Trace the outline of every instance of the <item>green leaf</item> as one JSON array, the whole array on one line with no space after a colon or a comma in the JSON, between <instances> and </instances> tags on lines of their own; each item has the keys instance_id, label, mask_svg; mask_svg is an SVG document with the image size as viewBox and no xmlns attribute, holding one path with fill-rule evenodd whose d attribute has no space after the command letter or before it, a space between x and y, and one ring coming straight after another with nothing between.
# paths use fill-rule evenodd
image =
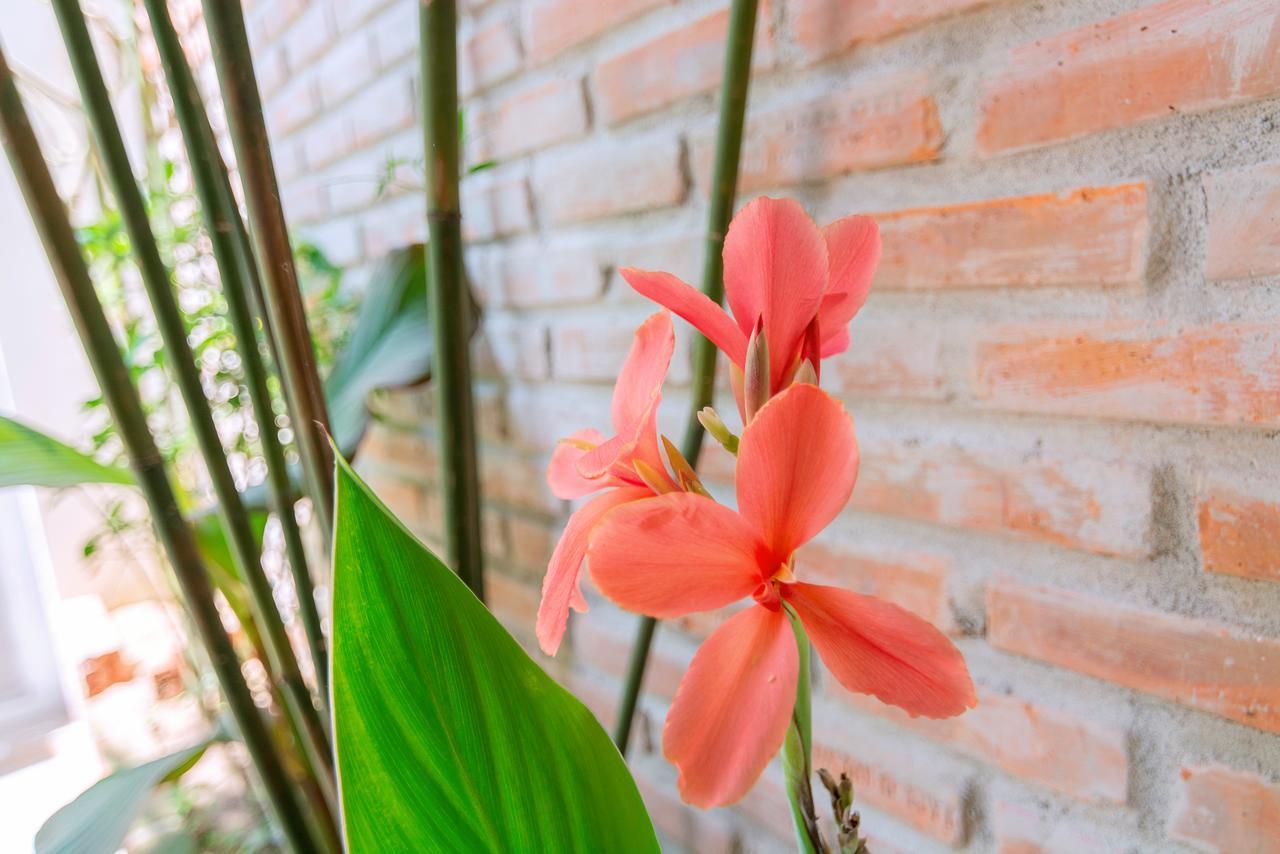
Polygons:
<instances>
[{"instance_id":1,"label":"green leaf","mask_svg":"<svg viewBox=\"0 0 1280 854\"><path fill-rule=\"evenodd\" d=\"M119 848L130 827L153 789L162 783L175 780L196 764L211 744L220 739L216 737L142 765L120 770L99 781L52 815L41 827L35 837L35 854L114 854Z\"/></svg>"},{"instance_id":2,"label":"green leaf","mask_svg":"<svg viewBox=\"0 0 1280 854\"><path fill-rule=\"evenodd\" d=\"M27 485L54 487L64 487L87 483L133 484L134 480L131 472L123 468L105 465L61 442L15 420L0 416L0 487Z\"/></svg>"},{"instance_id":3,"label":"green leaf","mask_svg":"<svg viewBox=\"0 0 1280 854\"><path fill-rule=\"evenodd\" d=\"M348 850L354 854L407 851L657 852L658 846L651 822L621 756L588 709L543 672L469 590L382 505L344 461L338 465L333 591L333 685L336 752Z\"/></svg>"},{"instance_id":4,"label":"green leaf","mask_svg":"<svg viewBox=\"0 0 1280 854\"><path fill-rule=\"evenodd\" d=\"M425 254L420 244L391 253L371 282L361 302L353 330L324 385L334 439L340 450L350 457L370 418L366 403L368 395L377 388L411 384L425 379L429 375L432 343L426 297Z\"/></svg>"}]
</instances>

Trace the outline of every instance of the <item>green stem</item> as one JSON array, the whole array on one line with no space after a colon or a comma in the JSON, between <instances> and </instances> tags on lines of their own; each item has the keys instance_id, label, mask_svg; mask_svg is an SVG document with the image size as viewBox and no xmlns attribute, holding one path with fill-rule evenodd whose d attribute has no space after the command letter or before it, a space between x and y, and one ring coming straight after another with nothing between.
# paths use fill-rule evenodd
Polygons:
<instances>
[{"instance_id":1,"label":"green stem","mask_svg":"<svg viewBox=\"0 0 1280 854\"><path fill-rule=\"evenodd\" d=\"M207 229L243 362L246 383L258 423L271 506L280 522L304 627L321 697L327 699L327 658L320 617L301 533L296 517L284 450L274 423L274 409L265 366L258 342L253 292L245 277L243 250L237 239L244 229L227 174L197 86L164 0L144 0L187 150L196 191L207 222Z\"/></svg>"},{"instance_id":2,"label":"green stem","mask_svg":"<svg viewBox=\"0 0 1280 854\"><path fill-rule=\"evenodd\" d=\"M723 243L733 212L748 95L758 0L733 0L730 12L720 103L719 122L709 203L702 281L702 291L716 303L723 301ZM695 340L691 408L680 451L695 470L702 448L704 431L696 413L713 402L717 351L710 339L700 336ZM625 756L656 623L652 617L642 617L633 646L614 738L616 745Z\"/></svg>"},{"instance_id":3,"label":"green stem","mask_svg":"<svg viewBox=\"0 0 1280 854\"><path fill-rule=\"evenodd\" d=\"M428 291L435 348L433 378L436 389L446 553L456 572L483 602L484 594L481 536L480 496L469 346L472 324L463 267L459 195L459 150L456 36L456 0L432 0L420 4L420 52L423 95L428 227Z\"/></svg>"},{"instance_id":4,"label":"green stem","mask_svg":"<svg viewBox=\"0 0 1280 854\"><path fill-rule=\"evenodd\" d=\"M247 512L237 491L188 340L187 332L172 289L170 275L160 254L140 189L135 178L78 0L54 0L53 6L82 96L82 101L145 288L151 304L173 376L182 397L219 506L219 511L238 567L250 593L250 602L270 659L268 665L280 681L286 710L302 734L304 754L320 775L334 776L325 727L311 700L261 560L260 552Z\"/></svg>"},{"instance_id":5,"label":"green stem","mask_svg":"<svg viewBox=\"0 0 1280 854\"><path fill-rule=\"evenodd\" d=\"M799 659L796 699L782 754L788 795L796 831L799 850L808 854L826 854L827 850L820 835L812 791L812 737L810 683L810 643L801 622L789 606L785 606L796 640Z\"/></svg>"},{"instance_id":6,"label":"green stem","mask_svg":"<svg viewBox=\"0 0 1280 854\"><path fill-rule=\"evenodd\" d=\"M328 439L329 418L299 285L270 150L241 4L224 0L205 0L202 5L247 205L262 276L264 302L304 470L317 515L326 538L332 535L334 461Z\"/></svg>"},{"instance_id":7,"label":"green stem","mask_svg":"<svg viewBox=\"0 0 1280 854\"><path fill-rule=\"evenodd\" d=\"M187 520L181 514L160 453L149 430L143 407L93 286L83 256L16 89L10 69L0 51L0 124L9 158L64 297L151 512L152 521L181 588L189 614L204 645L244 744L258 771L272 807L288 841L298 851L314 850L306 819L282 760L241 672L239 660L221 622L212 587Z\"/></svg>"}]
</instances>

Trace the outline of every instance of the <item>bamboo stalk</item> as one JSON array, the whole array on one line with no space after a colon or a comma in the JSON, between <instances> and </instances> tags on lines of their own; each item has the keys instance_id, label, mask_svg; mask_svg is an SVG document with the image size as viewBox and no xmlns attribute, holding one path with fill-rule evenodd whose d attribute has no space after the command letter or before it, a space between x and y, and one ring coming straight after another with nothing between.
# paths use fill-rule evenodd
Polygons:
<instances>
[{"instance_id":1,"label":"bamboo stalk","mask_svg":"<svg viewBox=\"0 0 1280 854\"><path fill-rule=\"evenodd\" d=\"M702 280L702 291L716 303L723 301L723 243L733 213L750 77L758 0L732 0L727 36L714 164L710 194ZM696 415L699 411L713 402L717 349L709 339L699 335L695 341L691 408L680 451L696 470L702 447L704 430ZM621 753L625 756L657 620L646 616L641 618L629 663L614 739Z\"/></svg>"},{"instance_id":2,"label":"bamboo stalk","mask_svg":"<svg viewBox=\"0 0 1280 854\"><path fill-rule=\"evenodd\" d=\"M146 207L132 169L78 0L53 0L53 5L81 94L82 100L117 205L119 209L144 286L148 294L173 375L189 415L189 419L209 475L236 563L248 588L255 619L262 632L273 673L277 676L287 712L301 734L304 755L323 790L334 791L333 765L325 728L306 686L260 559L260 553L249 519L231 473L187 338L184 324L148 218Z\"/></svg>"},{"instance_id":3,"label":"bamboo stalk","mask_svg":"<svg viewBox=\"0 0 1280 854\"><path fill-rule=\"evenodd\" d=\"M0 50L0 124L9 158L71 315L129 457L158 534L183 593L189 613L208 655L246 748L257 769L274 812L288 841L298 851L312 850L312 836L281 756L244 680L233 646L223 627L207 572L198 552L191 528L181 514L159 451L148 428L142 404L97 296L69 221L18 94L10 68Z\"/></svg>"},{"instance_id":4,"label":"bamboo stalk","mask_svg":"<svg viewBox=\"0 0 1280 854\"><path fill-rule=\"evenodd\" d=\"M446 550L451 566L483 602L484 590L481 544L480 490L477 469L474 405L472 393L469 345L472 326L463 268L459 194L459 150L455 0L433 0L420 4L420 54L424 99L424 144L428 206L428 292L435 345L433 380L436 387Z\"/></svg>"},{"instance_id":5,"label":"bamboo stalk","mask_svg":"<svg viewBox=\"0 0 1280 854\"><path fill-rule=\"evenodd\" d=\"M245 197L262 276L264 304L277 351L277 359L298 440L305 475L325 537L332 536L334 463L328 437L329 418L307 322L269 145L241 4L224 0L206 0L202 4Z\"/></svg>"},{"instance_id":6,"label":"bamboo stalk","mask_svg":"<svg viewBox=\"0 0 1280 854\"><path fill-rule=\"evenodd\" d=\"M263 455L267 466L267 483L271 505L280 522L304 627L321 697L327 701L327 655L313 584L295 511L283 447L274 424L273 402L267 382L267 371L259 346L255 321L261 314L245 274L253 269L252 260L243 258L245 247L237 244L244 227L236 207L228 175L198 89L164 0L144 0L186 148L196 191L203 212L244 367L246 382L259 428Z\"/></svg>"}]
</instances>

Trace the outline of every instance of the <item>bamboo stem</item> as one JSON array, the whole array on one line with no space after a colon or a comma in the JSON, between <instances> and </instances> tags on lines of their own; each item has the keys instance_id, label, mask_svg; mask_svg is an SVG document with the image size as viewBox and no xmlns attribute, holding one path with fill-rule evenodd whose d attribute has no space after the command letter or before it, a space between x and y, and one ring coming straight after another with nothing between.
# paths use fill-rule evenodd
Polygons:
<instances>
[{"instance_id":1,"label":"bamboo stem","mask_svg":"<svg viewBox=\"0 0 1280 854\"><path fill-rule=\"evenodd\" d=\"M222 624L208 576L190 528L179 509L159 451L148 428L142 405L96 293L67 215L18 94L10 68L0 50L0 124L12 166L66 302L149 507L152 521L182 590L189 613L208 655L242 738L260 776L269 800L288 842L298 851L313 850L311 833L284 764L240 670L240 663Z\"/></svg>"},{"instance_id":2,"label":"bamboo stem","mask_svg":"<svg viewBox=\"0 0 1280 854\"><path fill-rule=\"evenodd\" d=\"M329 418L307 322L269 145L241 4L224 0L206 0L202 4L245 197L262 276L264 304L277 351L277 359L298 440L305 475L325 537L332 536L334 463L328 437Z\"/></svg>"},{"instance_id":3,"label":"bamboo stem","mask_svg":"<svg viewBox=\"0 0 1280 854\"><path fill-rule=\"evenodd\" d=\"M433 380L436 387L446 550L454 570L483 602L484 596L479 485L469 349L471 322L463 267L459 196L459 150L455 0L433 0L420 4L420 56L423 85L428 229L428 292L435 345Z\"/></svg>"},{"instance_id":4,"label":"bamboo stem","mask_svg":"<svg viewBox=\"0 0 1280 854\"><path fill-rule=\"evenodd\" d=\"M328 777L332 789L333 765L324 725L311 700L261 562L259 548L240 495L237 491L186 335L186 330L150 223L144 201L132 169L78 0L54 0L53 7L69 54L85 110L144 285L147 291L173 375L182 397L216 497L235 560L250 593L250 601L270 659L269 666L279 680L287 712L304 736L302 747L318 778Z\"/></svg>"},{"instance_id":5,"label":"bamboo stem","mask_svg":"<svg viewBox=\"0 0 1280 854\"><path fill-rule=\"evenodd\" d=\"M267 371L259 346L255 321L261 314L245 276L244 247L237 245L244 228L235 204L228 175L198 89L164 0L144 0L186 148L196 191L203 212L244 367L245 378L258 425L267 472L267 484L272 508L280 521L299 606L321 697L327 701L327 656L315 592L295 511L284 452L274 421L273 402L267 382ZM252 271L251 257L246 268Z\"/></svg>"},{"instance_id":6,"label":"bamboo stem","mask_svg":"<svg viewBox=\"0 0 1280 854\"><path fill-rule=\"evenodd\" d=\"M702 280L702 291L716 303L723 301L723 243L733 213L750 77L758 0L733 0L730 12L720 99L719 121L710 194ZM695 470L702 448L704 429L696 416L700 410L713 403L717 349L709 339L698 335L695 342L691 408L680 451ZM639 624L628 669L614 740L621 753L625 756L657 620L644 616Z\"/></svg>"}]
</instances>

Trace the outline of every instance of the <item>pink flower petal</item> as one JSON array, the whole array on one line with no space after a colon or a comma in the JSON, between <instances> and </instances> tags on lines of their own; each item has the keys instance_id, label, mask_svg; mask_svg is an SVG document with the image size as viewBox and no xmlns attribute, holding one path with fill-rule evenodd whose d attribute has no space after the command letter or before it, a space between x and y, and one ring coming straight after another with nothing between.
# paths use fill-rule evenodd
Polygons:
<instances>
[{"instance_id":1,"label":"pink flower petal","mask_svg":"<svg viewBox=\"0 0 1280 854\"><path fill-rule=\"evenodd\" d=\"M856 477L859 457L852 419L836 399L811 384L795 384L770 400L742 432L737 469L737 496L740 511L767 544L776 563L787 560L794 550L817 534L841 511L851 494Z\"/></svg>"},{"instance_id":2,"label":"pink flower petal","mask_svg":"<svg viewBox=\"0 0 1280 854\"><path fill-rule=\"evenodd\" d=\"M664 311L656 313L645 320L636 331L630 351L621 369L614 388L611 411L615 430L618 435L633 436L651 409L651 405L659 396L674 349L674 335L670 315Z\"/></svg>"},{"instance_id":3,"label":"pink flower petal","mask_svg":"<svg viewBox=\"0 0 1280 854\"><path fill-rule=\"evenodd\" d=\"M582 476L578 469L578 462L589 452L579 444L598 446L605 440L600 431L589 427L575 433L558 443L553 451L547 474L547 481L553 495L564 500L572 500L591 493L607 485L598 478L592 479Z\"/></svg>"},{"instance_id":4,"label":"pink flower petal","mask_svg":"<svg viewBox=\"0 0 1280 854\"><path fill-rule=\"evenodd\" d=\"M699 649L679 687L665 722L663 741L664 756L679 768L679 789L684 800L698 807L709 808L730 804L744 797L782 745L794 706L798 669L798 653L786 613L753 605L729 619L715 631Z\"/></svg>"},{"instance_id":5,"label":"pink flower petal","mask_svg":"<svg viewBox=\"0 0 1280 854\"><path fill-rule=\"evenodd\" d=\"M733 363L741 365L745 359L746 336L722 308L701 292L669 273L626 268L618 271L636 292L667 308L690 323L722 350Z\"/></svg>"},{"instance_id":6,"label":"pink flower petal","mask_svg":"<svg viewBox=\"0 0 1280 854\"><path fill-rule=\"evenodd\" d=\"M737 213L729 227L724 246L724 276L727 299L743 336L748 336L757 319L762 317L770 356L772 382L775 391L797 354L806 328L819 309L828 279L827 248L817 227L798 203L792 200L763 197L750 202Z\"/></svg>"},{"instance_id":7,"label":"pink flower petal","mask_svg":"<svg viewBox=\"0 0 1280 854\"><path fill-rule=\"evenodd\" d=\"M914 716L940 718L958 715L976 704L976 693L961 653L939 630L920 618L895 605L882 600L833 587L800 583L782 586L782 596L793 606L823 661L839 682L848 690L873 695L885 703L897 706Z\"/></svg>"},{"instance_id":8,"label":"pink flower petal","mask_svg":"<svg viewBox=\"0 0 1280 854\"><path fill-rule=\"evenodd\" d=\"M565 632L570 604L586 604L578 587L579 574L592 531L607 512L622 504L652 495L649 490L618 488L603 493L587 502L572 515L551 558L543 584L542 595L536 622L536 635L542 650L549 655L555 655Z\"/></svg>"},{"instance_id":9,"label":"pink flower petal","mask_svg":"<svg viewBox=\"0 0 1280 854\"><path fill-rule=\"evenodd\" d=\"M827 246L829 266L829 282L820 307L820 321L823 332L823 356L834 355L848 347L847 326L864 304L870 290L873 276L881 254L881 240L878 226L872 218L865 216L849 216L833 222L821 230Z\"/></svg>"},{"instance_id":10,"label":"pink flower petal","mask_svg":"<svg viewBox=\"0 0 1280 854\"><path fill-rule=\"evenodd\" d=\"M732 510L697 494L678 492L623 505L607 515L592 536L588 558L588 567L601 593L625 609L659 618L674 618L693 612L713 610L750 595L763 582L758 558L763 549L748 522Z\"/></svg>"}]
</instances>

